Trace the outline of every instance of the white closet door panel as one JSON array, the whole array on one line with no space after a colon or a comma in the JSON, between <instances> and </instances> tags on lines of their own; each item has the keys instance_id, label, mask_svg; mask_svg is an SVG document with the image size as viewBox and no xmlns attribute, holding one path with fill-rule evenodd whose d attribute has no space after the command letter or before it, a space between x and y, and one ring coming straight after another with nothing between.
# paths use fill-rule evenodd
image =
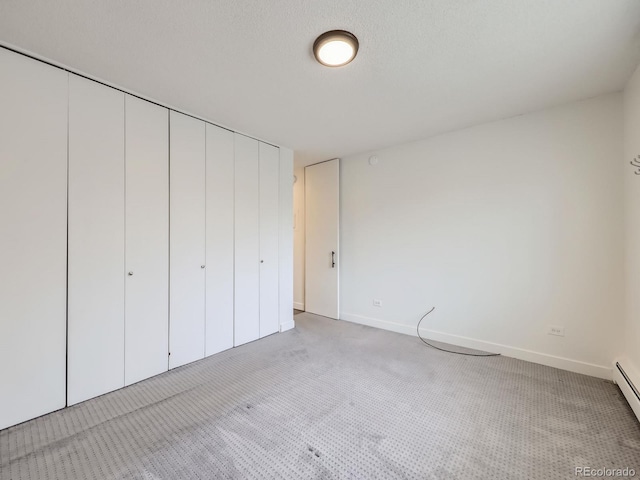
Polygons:
<instances>
[{"instance_id":1,"label":"white closet door panel","mask_svg":"<svg viewBox=\"0 0 640 480\"><path fill-rule=\"evenodd\" d=\"M291 149L280 147L280 202L279 225L280 234L279 241L279 314L280 331L284 331L294 327L293 312L293 226L293 153Z\"/></svg>"},{"instance_id":2,"label":"white closet door panel","mask_svg":"<svg viewBox=\"0 0 640 480\"><path fill-rule=\"evenodd\" d=\"M170 115L170 325L170 368L174 368L202 358L205 354L205 163L205 123L191 117L172 111Z\"/></svg>"},{"instance_id":3,"label":"white closet door panel","mask_svg":"<svg viewBox=\"0 0 640 480\"><path fill-rule=\"evenodd\" d=\"M261 142L259 146L260 200L259 212L260 238L260 338L275 333L279 330L279 295L278 274L279 264L278 260L279 230L278 226L279 208L279 148Z\"/></svg>"},{"instance_id":4,"label":"white closet door panel","mask_svg":"<svg viewBox=\"0 0 640 480\"><path fill-rule=\"evenodd\" d=\"M168 277L169 261L169 137L168 110L127 94L125 102L126 121L125 150L126 174L126 245L125 350L125 384L128 385L168 370L168 297L169 281Z\"/></svg>"},{"instance_id":5,"label":"white closet door panel","mask_svg":"<svg viewBox=\"0 0 640 480\"><path fill-rule=\"evenodd\" d=\"M260 335L259 304L259 270L259 203L260 199L259 190L259 141L235 133L235 276L234 280L235 294L234 346L237 346L258 339Z\"/></svg>"},{"instance_id":6,"label":"white closet door panel","mask_svg":"<svg viewBox=\"0 0 640 480\"><path fill-rule=\"evenodd\" d=\"M0 430L7 427L64 407L65 400L66 314L66 204L67 162L67 72L0 48L0 172L0 306L0 378L3 386L0 395Z\"/></svg>"},{"instance_id":7,"label":"white closet door panel","mask_svg":"<svg viewBox=\"0 0 640 480\"><path fill-rule=\"evenodd\" d=\"M74 404L124 386L124 198L124 93L74 75L69 76L69 172L68 345L68 404Z\"/></svg>"},{"instance_id":8,"label":"white closet door panel","mask_svg":"<svg viewBox=\"0 0 640 480\"><path fill-rule=\"evenodd\" d=\"M206 266L206 355L210 355L233 347L234 323L234 174L234 133L207 123L206 133Z\"/></svg>"}]
</instances>

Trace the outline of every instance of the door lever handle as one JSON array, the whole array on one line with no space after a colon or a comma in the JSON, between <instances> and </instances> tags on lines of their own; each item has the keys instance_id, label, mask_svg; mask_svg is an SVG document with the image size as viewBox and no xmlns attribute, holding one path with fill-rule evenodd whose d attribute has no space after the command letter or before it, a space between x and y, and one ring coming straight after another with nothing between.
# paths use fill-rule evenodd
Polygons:
<instances>
[{"instance_id":1,"label":"door lever handle","mask_svg":"<svg viewBox=\"0 0 640 480\"><path fill-rule=\"evenodd\" d=\"M331 254L332 260L331 264L331 268L335 268L335 251L332 251Z\"/></svg>"}]
</instances>

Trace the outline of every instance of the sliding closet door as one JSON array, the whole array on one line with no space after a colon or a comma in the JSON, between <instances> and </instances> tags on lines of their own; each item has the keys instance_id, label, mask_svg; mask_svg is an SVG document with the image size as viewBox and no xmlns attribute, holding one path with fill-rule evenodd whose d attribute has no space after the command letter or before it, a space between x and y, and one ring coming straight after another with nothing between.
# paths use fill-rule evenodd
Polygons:
<instances>
[{"instance_id":1,"label":"sliding closet door","mask_svg":"<svg viewBox=\"0 0 640 480\"><path fill-rule=\"evenodd\" d=\"M74 75L69 75L69 203L68 310L68 401L70 405L122 387L124 383L124 198L124 93Z\"/></svg>"},{"instance_id":2,"label":"sliding closet door","mask_svg":"<svg viewBox=\"0 0 640 480\"><path fill-rule=\"evenodd\" d=\"M205 123L191 117L172 111L170 115L170 312L170 368L174 368L202 358L205 354Z\"/></svg>"},{"instance_id":3,"label":"sliding closet door","mask_svg":"<svg viewBox=\"0 0 640 480\"><path fill-rule=\"evenodd\" d=\"M260 272L259 261L259 203L260 199L259 168L259 141L235 133L235 287L235 303L234 342L236 346L258 339L260 335L259 306L259 276Z\"/></svg>"},{"instance_id":4,"label":"sliding closet door","mask_svg":"<svg viewBox=\"0 0 640 480\"><path fill-rule=\"evenodd\" d=\"M276 333L279 329L279 294L278 275L279 267L278 256L279 230L278 226L279 206L279 148L261 142L259 146L260 199L259 216L260 231L259 235L260 247L260 337Z\"/></svg>"},{"instance_id":5,"label":"sliding closet door","mask_svg":"<svg viewBox=\"0 0 640 480\"><path fill-rule=\"evenodd\" d=\"M66 72L0 48L0 182L0 221L3 233L0 238L0 377L3 387L0 396L0 429L4 428L61 408L65 406L66 304L67 90L68 76Z\"/></svg>"},{"instance_id":6,"label":"sliding closet door","mask_svg":"<svg viewBox=\"0 0 640 480\"><path fill-rule=\"evenodd\" d=\"M128 95L125 100L126 135L125 139L126 185L126 244L125 339L125 384L128 385L168 370L168 301L169 281L168 277L169 261L169 122L169 114L167 109Z\"/></svg>"},{"instance_id":7,"label":"sliding closet door","mask_svg":"<svg viewBox=\"0 0 640 480\"><path fill-rule=\"evenodd\" d=\"M206 355L210 355L233 347L234 325L234 191L234 133L207 123L206 128L206 290Z\"/></svg>"}]
</instances>

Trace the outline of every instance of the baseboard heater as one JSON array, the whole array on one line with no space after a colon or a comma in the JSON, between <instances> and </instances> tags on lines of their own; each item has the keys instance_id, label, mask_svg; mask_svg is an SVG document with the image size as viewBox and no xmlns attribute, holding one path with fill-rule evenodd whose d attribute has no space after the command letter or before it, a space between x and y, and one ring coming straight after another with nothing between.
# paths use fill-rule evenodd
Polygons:
<instances>
[{"instance_id":1,"label":"baseboard heater","mask_svg":"<svg viewBox=\"0 0 640 480\"><path fill-rule=\"evenodd\" d=\"M626 372L619 362L615 362L614 379L640 422L640 392L638 389L640 385L636 386L632 380L630 374Z\"/></svg>"}]
</instances>

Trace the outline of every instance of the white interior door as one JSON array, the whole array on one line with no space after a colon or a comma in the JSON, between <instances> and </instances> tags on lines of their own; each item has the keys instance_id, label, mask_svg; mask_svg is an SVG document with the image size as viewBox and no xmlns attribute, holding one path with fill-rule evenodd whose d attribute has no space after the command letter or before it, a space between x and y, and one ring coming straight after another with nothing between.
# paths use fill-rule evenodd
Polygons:
<instances>
[{"instance_id":1,"label":"white interior door","mask_svg":"<svg viewBox=\"0 0 640 480\"><path fill-rule=\"evenodd\" d=\"M279 233L278 223L279 213L279 148L260 142L259 147L259 160L260 204L259 208L260 244L260 296L259 300L260 308L260 338L275 333L279 330L279 288L278 281L279 266L278 255Z\"/></svg>"},{"instance_id":2,"label":"white interior door","mask_svg":"<svg viewBox=\"0 0 640 480\"><path fill-rule=\"evenodd\" d=\"M206 128L206 297L206 355L210 355L233 347L234 323L234 133L207 123Z\"/></svg>"},{"instance_id":3,"label":"white interior door","mask_svg":"<svg viewBox=\"0 0 640 480\"><path fill-rule=\"evenodd\" d=\"M169 281L168 277L169 259L169 165L168 110L127 94L125 101L126 130L125 153L126 175L126 243L125 338L125 384L128 385L168 370L168 297Z\"/></svg>"},{"instance_id":4,"label":"white interior door","mask_svg":"<svg viewBox=\"0 0 640 480\"><path fill-rule=\"evenodd\" d=\"M339 319L339 159L333 160L305 167L305 239L306 243L305 256L305 311L335 319Z\"/></svg>"},{"instance_id":5,"label":"white interior door","mask_svg":"<svg viewBox=\"0 0 640 480\"><path fill-rule=\"evenodd\" d=\"M170 328L170 369L204 358L205 352L205 122L171 110L170 115Z\"/></svg>"},{"instance_id":6,"label":"white interior door","mask_svg":"<svg viewBox=\"0 0 640 480\"><path fill-rule=\"evenodd\" d=\"M259 206L260 198L259 191L260 187L259 176L259 141L239 134L234 134L235 146L235 258L234 295L235 299L234 344L236 346L258 339L260 335L260 312L259 297L260 293L259 240Z\"/></svg>"},{"instance_id":7,"label":"white interior door","mask_svg":"<svg viewBox=\"0 0 640 480\"><path fill-rule=\"evenodd\" d=\"M75 75L69 75L69 153L68 276L68 405L74 404L124 386L124 271L125 227L124 93Z\"/></svg>"},{"instance_id":8,"label":"white interior door","mask_svg":"<svg viewBox=\"0 0 640 480\"><path fill-rule=\"evenodd\" d=\"M0 430L16 424L64 407L66 387L66 269L67 141L67 72L0 48L0 172L0 223L2 230L0 237L0 312Z\"/></svg>"}]
</instances>

